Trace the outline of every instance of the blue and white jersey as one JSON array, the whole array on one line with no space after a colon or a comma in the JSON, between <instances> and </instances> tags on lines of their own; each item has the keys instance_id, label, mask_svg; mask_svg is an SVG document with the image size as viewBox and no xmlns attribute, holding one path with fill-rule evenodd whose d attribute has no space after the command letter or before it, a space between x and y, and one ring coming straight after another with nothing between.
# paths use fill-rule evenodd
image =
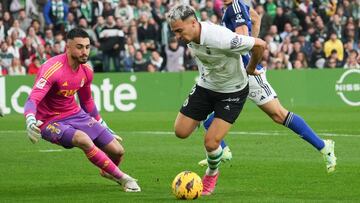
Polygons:
<instances>
[{"instance_id":1,"label":"blue and white jersey","mask_svg":"<svg viewBox=\"0 0 360 203\"><path fill-rule=\"evenodd\" d=\"M250 12L250 7L247 5L241 0L233 0L233 3L224 10L224 15L223 15L221 24L229 29L234 32L235 32L236 28L245 25L248 27L249 36L251 36L252 25L251 21ZM251 55L247 54L246 55L242 55L243 62L246 68L250 60L250 56ZM262 66L258 64L256 70L260 70L264 68Z\"/></svg>"}]
</instances>

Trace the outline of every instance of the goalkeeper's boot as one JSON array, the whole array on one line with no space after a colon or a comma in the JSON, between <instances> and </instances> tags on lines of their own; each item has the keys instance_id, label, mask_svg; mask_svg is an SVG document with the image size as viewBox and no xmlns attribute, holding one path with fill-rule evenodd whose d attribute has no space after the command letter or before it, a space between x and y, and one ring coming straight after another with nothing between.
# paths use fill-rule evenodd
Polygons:
<instances>
[{"instance_id":1,"label":"goalkeeper's boot","mask_svg":"<svg viewBox=\"0 0 360 203\"><path fill-rule=\"evenodd\" d=\"M336 161L336 157L334 152L335 142L332 140L324 140L325 145L323 149L320 150L321 154L322 153L326 164L327 172L330 173L334 171L335 171Z\"/></svg>"},{"instance_id":2,"label":"goalkeeper's boot","mask_svg":"<svg viewBox=\"0 0 360 203\"><path fill-rule=\"evenodd\" d=\"M141 189L139 185L137 184L137 180L126 174L121 179L117 180L119 184L121 184L122 185L125 192L141 192Z\"/></svg>"},{"instance_id":3,"label":"goalkeeper's boot","mask_svg":"<svg viewBox=\"0 0 360 203\"><path fill-rule=\"evenodd\" d=\"M203 186L203 188L202 195L205 196L211 195L214 191L217 181L219 175L219 171L217 174L213 176L207 175L205 174L202 180Z\"/></svg>"},{"instance_id":4,"label":"goalkeeper's boot","mask_svg":"<svg viewBox=\"0 0 360 203\"><path fill-rule=\"evenodd\" d=\"M223 154L221 160L223 162L230 161L232 158L232 154L230 149L227 145L223 150ZM201 160L200 162L197 163L201 166L207 166L208 164L207 159L203 159L205 160Z\"/></svg>"}]
</instances>

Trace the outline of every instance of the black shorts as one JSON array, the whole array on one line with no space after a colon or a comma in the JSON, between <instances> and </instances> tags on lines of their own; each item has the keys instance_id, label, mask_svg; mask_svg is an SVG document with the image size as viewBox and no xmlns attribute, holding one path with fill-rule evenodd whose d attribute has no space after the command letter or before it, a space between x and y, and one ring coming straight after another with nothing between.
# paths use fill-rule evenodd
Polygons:
<instances>
[{"instance_id":1,"label":"black shorts","mask_svg":"<svg viewBox=\"0 0 360 203\"><path fill-rule=\"evenodd\" d=\"M220 118L225 121L229 123L233 124L238 117L244 105L249 92L249 87L248 85L240 91L231 93L221 93L210 90L197 85L195 85L180 110L181 113L195 120L200 121L205 120L208 115L209 114L214 111L215 113L215 117Z\"/></svg>"}]
</instances>

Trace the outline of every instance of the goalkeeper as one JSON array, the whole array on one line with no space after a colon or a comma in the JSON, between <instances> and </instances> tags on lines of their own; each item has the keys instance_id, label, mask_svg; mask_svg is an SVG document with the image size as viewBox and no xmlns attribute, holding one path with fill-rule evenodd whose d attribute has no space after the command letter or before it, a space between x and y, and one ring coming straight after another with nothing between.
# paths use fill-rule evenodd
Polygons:
<instances>
[{"instance_id":1,"label":"goalkeeper","mask_svg":"<svg viewBox=\"0 0 360 203\"><path fill-rule=\"evenodd\" d=\"M101 118L98 112L92 97L90 88L93 77L92 69L87 63L90 50L90 42L88 34L83 30L79 28L74 28L68 32L67 36L66 53L55 56L46 61L41 67L35 81L35 84L25 106L24 114L26 118L28 136L33 143L36 143L41 137L49 142L63 146L65 148L70 148L77 147L83 150L89 161L99 168L102 176L115 181L122 185L125 192L139 192L140 188L135 179L120 170L118 166L124 154L124 150L120 143L116 140L121 138L114 135ZM77 92L81 107L76 102L74 97Z\"/></svg>"}]
</instances>

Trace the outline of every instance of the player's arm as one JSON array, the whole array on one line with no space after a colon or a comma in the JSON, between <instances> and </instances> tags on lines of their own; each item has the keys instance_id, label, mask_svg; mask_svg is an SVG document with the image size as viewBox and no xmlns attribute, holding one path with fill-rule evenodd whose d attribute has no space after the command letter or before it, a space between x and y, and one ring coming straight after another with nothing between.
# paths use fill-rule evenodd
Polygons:
<instances>
[{"instance_id":1,"label":"player's arm","mask_svg":"<svg viewBox=\"0 0 360 203\"><path fill-rule=\"evenodd\" d=\"M46 71L40 71L36 78L34 86L25 104L24 109L24 115L26 119L27 134L31 142L34 143L38 142L41 137L39 126L43 123L41 121L37 121L35 116L36 114L38 104L41 102L51 88L55 79L53 75L56 71L60 68L61 64L57 63L49 67ZM44 69L39 69L42 70Z\"/></svg>"},{"instance_id":2,"label":"player's arm","mask_svg":"<svg viewBox=\"0 0 360 203\"><path fill-rule=\"evenodd\" d=\"M261 74L256 71L256 70L257 65L261 62L262 57L265 50L266 44L266 42L259 38L255 38L254 37L255 41L254 45L250 51L251 55L249 63L247 67L246 68L247 73L250 75L256 75Z\"/></svg>"},{"instance_id":3,"label":"player's arm","mask_svg":"<svg viewBox=\"0 0 360 203\"><path fill-rule=\"evenodd\" d=\"M252 25L252 31L251 35L254 37L258 37L259 35L261 23L261 18L256 11L252 8L250 8L250 14Z\"/></svg>"},{"instance_id":4,"label":"player's arm","mask_svg":"<svg viewBox=\"0 0 360 203\"><path fill-rule=\"evenodd\" d=\"M78 90L78 95L81 107L85 112L89 113L90 116L94 118L102 125L109 130L109 132L113 134L115 138L119 141L122 141L122 138L120 136L116 135L114 131L110 129L106 123L101 117L98 111L94 101L92 97L91 90L91 85L93 77L93 74L90 70L87 75L88 75L87 81L85 83L83 87Z\"/></svg>"}]
</instances>

